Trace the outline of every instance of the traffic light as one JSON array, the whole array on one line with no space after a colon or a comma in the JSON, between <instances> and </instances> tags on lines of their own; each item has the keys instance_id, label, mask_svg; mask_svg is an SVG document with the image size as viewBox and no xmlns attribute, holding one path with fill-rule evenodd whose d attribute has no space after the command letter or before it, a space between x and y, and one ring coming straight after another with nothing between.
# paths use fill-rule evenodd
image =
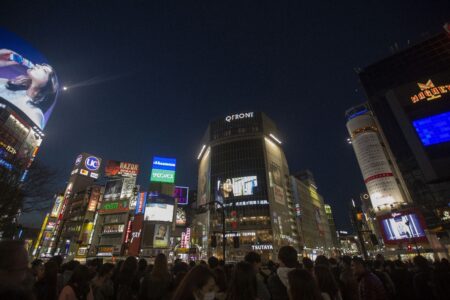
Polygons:
<instances>
[{"instance_id":1,"label":"traffic light","mask_svg":"<svg viewBox=\"0 0 450 300\"><path fill-rule=\"evenodd\" d=\"M238 248L240 247L240 243L239 236L233 236L233 246L234 248Z\"/></svg>"},{"instance_id":2,"label":"traffic light","mask_svg":"<svg viewBox=\"0 0 450 300\"><path fill-rule=\"evenodd\" d=\"M211 238L211 247L213 248L217 247L217 239L215 235L212 235Z\"/></svg>"},{"instance_id":3,"label":"traffic light","mask_svg":"<svg viewBox=\"0 0 450 300\"><path fill-rule=\"evenodd\" d=\"M408 251L412 251L412 245L410 244L408 244L407 249Z\"/></svg>"}]
</instances>

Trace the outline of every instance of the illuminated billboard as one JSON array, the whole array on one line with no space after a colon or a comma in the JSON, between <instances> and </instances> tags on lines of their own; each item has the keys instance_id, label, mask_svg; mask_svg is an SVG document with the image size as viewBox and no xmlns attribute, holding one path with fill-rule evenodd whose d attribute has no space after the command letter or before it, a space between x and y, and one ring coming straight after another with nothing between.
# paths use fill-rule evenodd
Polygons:
<instances>
[{"instance_id":1,"label":"illuminated billboard","mask_svg":"<svg viewBox=\"0 0 450 300\"><path fill-rule=\"evenodd\" d=\"M153 248L167 248L169 245L169 225L165 224L156 224L153 239Z\"/></svg>"},{"instance_id":2,"label":"illuminated billboard","mask_svg":"<svg viewBox=\"0 0 450 300\"><path fill-rule=\"evenodd\" d=\"M48 63L44 56L23 40L11 33L0 29L0 40L2 44L0 52L0 101L15 111L20 115L35 124L41 131L45 126L54 108L59 88L55 71Z\"/></svg>"},{"instance_id":3,"label":"illuminated billboard","mask_svg":"<svg viewBox=\"0 0 450 300\"><path fill-rule=\"evenodd\" d=\"M104 201L111 201L120 199L122 189L123 181L121 178L120 180L116 180L108 181L105 188L104 197L103 196Z\"/></svg>"},{"instance_id":4,"label":"illuminated billboard","mask_svg":"<svg viewBox=\"0 0 450 300\"><path fill-rule=\"evenodd\" d=\"M392 213L386 216L379 218L379 222L381 226L382 230L383 236L385 243L396 243L400 241L409 241L410 239L414 239L417 241L426 241L426 237L424 229L425 228L425 224L419 212L411 211L406 212L398 213Z\"/></svg>"},{"instance_id":5,"label":"illuminated billboard","mask_svg":"<svg viewBox=\"0 0 450 300\"><path fill-rule=\"evenodd\" d=\"M186 224L186 212L183 208L179 207L178 206L176 213L176 225L179 226L185 226Z\"/></svg>"},{"instance_id":6,"label":"illuminated billboard","mask_svg":"<svg viewBox=\"0 0 450 300\"><path fill-rule=\"evenodd\" d=\"M217 182L217 191L216 200L223 202L223 199L226 199L230 197L234 197L254 195L255 193L255 189L257 186L257 176L247 176L245 177L228 178L221 182L220 178Z\"/></svg>"},{"instance_id":7,"label":"illuminated billboard","mask_svg":"<svg viewBox=\"0 0 450 300\"><path fill-rule=\"evenodd\" d=\"M173 183L175 182L175 178L176 158L168 158L158 157L154 156L153 161L150 181L154 182Z\"/></svg>"},{"instance_id":8,"label":"illuminated billboard","mask_svg":"<svg viewBox=\"0 0 450 300\"><path fill-rule=\"evenodd\" d=\"M147 204L147 206L145 210L144 219L146 221L152 221L171 222L173 221L174 207L175 206L170 204L156 203L149 203L151 204Z\"/></svg>"},{"instance_id":9,"label":"illuminated billboard","mask_svg":"<svg viewBox=\"0 0 450 300\"><path fill-rule=\"evenodd\" d=\"M120 176L137 176L139 172L139 165L134 163L122 162L112 160L108 160L105 167L105 176L107 177Z\"/></svg>"},{"instance_id":10,"label":"illuminated billboard","mask_svg":"<svg viewBox=\"0 0 450 300\"><path fill-rule=\"evenodd\" d=\"M188 204L188 200L189 188L187 187L175 186L173 196L177 202L178 205L186 205Z\"/></svg>"},{"instance_id":11,"label":"illuminated billboard","mask_svg":"<svg viewBox=\"0 0 450 300\"><path fill-rule=\"evenodd\" d=\"M141 192L137 195L136 204L135 214L143 214L145 210L147 198L147 192Z\"/></svg>"},{"instance_id":12,"label":"illuminated billboard","mask_svg":"<svg viewBox=\"0 0 450 300\"><path fill-rule=\"evenodd\" d=\"M429 146L446 142L450 142L450 112L443 113L431 116L413 121L413 125L421 141L424 146Z\"/></svg>"},{"instance_id":13,"label":"illuminated billboard","mask_svg":"<svg viewBox=\"0 0 450 300\"><path fill-rule=\"evenodd\" d=\"M55 202L54 205L50 214L50 217L55 218L57 218L59 215L61 211L63 205L64 197L62 196L58 196L55 198Z\"/></svg>"}]
</instances>

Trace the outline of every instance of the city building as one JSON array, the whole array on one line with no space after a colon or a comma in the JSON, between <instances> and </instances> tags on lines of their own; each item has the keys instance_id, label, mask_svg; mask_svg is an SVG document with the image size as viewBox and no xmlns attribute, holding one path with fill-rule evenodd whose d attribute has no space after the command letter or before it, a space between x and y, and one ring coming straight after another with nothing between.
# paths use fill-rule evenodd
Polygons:
<instances>
[{"instance_id":1,"label":"city building","mask_svg":"<svg viewBox=\"0 0 450 300\"><path fill-rule=\"evenodd\" d=\"M273 259L281 246L290 245L299 248L299 233L297 228L289 178L289 168L283 151L281 136L275 124L264 113L246 112L225 116L210 123L201 144L197 158L199 162L197 208L210 208L197 214L192 232L193 246L199 248L201 258L213 254L222 258L224 249L228 260L239 260L250 250L259 251L264 257Z\"/></svg>"},{"instance_id":2,"label":"city building","mask_svg":"<svg viewBox=\"0 0 450 300\"><path fill-rule=\"evenodd\" d=\"M313 258L322 254L331 255L333 249L336 245L333 240L331 230L335 230L330 228L328 217L325 210L325 206L323 198L318 192L318 188L312 173L309 171L298 172L295 176L290 176L290 181L293 197L299 235L301 237L300 244L303 255Z\"/></svg>"},{"instance_id":3,"label":"city building","mask_svg":"<svg viewBox=\"0 0 450 300\"><path fill-rule=\"evenodd\" d=\"M326 214L330 230L331 240L332 238L332 243L333 247L337 248L339 245L337 237L336 228L333 214L331 206L328 204L324 204L325 214Z\"/></svg>"}]
</instances>

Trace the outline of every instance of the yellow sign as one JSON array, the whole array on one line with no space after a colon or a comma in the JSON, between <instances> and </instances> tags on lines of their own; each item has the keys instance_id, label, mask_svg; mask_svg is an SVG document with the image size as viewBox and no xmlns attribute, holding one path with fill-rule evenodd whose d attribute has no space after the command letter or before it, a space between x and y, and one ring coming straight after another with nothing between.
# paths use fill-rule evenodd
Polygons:
<instances>
[{"instance_id":1,"label":"yellow sign","mask_svg":"<svg viewBox=\"0 0 450 300\"><path fill-rule=\"evenodd\" d=\"M450 84L445 85L441 85L436 87L430 78L426 83L417 83L418 87L420 88L421 92L412 96L411 97L411 102L416 103L424 100L429 101L435 100L441 98L441 95L449 92L450 88Z\"/></svg>"}]
</instances>

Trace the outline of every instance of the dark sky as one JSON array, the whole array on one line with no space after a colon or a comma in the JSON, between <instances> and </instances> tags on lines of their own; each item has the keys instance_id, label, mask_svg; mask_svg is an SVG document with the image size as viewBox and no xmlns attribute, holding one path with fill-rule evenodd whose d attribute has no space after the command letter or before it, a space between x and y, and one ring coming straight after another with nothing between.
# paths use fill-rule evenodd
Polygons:
<instances>
[{"instance_id":1,"label":"dark sky","mask_svg":"<svg viewBox=\"0 0 450 300\"><path fill-rule=\"evenodd\" d=\"M197 157L201 139L209 121L233 112L264 111L276 122L283 133L284 146L291 172L307 168L313 171L320 191L333 208L338 229L350 228L347 211L348 201L365 189L353 150L346 142L344 110L365 100L353 68L366 66L390 54L389 47L395 43L401 47L424 36L441 31L444 23L450 20L450 4L449 0L421 1L273 1L270 5L261 1L94 1L14 1L0 5L0 25L27 40L44 54L56 70L61 82L68 86L94 78L98 84L70 89L59 98L59 102L45 129L46 136L38 158L60 172L60 186L64 185L77 154L84 151L106 158L140 163L142 168L139 183L147 187L152 155L177 157L177 183L197 187ZM35 216L32 220L36 225L42 220Z\"/></svg>"}]
</instances>

